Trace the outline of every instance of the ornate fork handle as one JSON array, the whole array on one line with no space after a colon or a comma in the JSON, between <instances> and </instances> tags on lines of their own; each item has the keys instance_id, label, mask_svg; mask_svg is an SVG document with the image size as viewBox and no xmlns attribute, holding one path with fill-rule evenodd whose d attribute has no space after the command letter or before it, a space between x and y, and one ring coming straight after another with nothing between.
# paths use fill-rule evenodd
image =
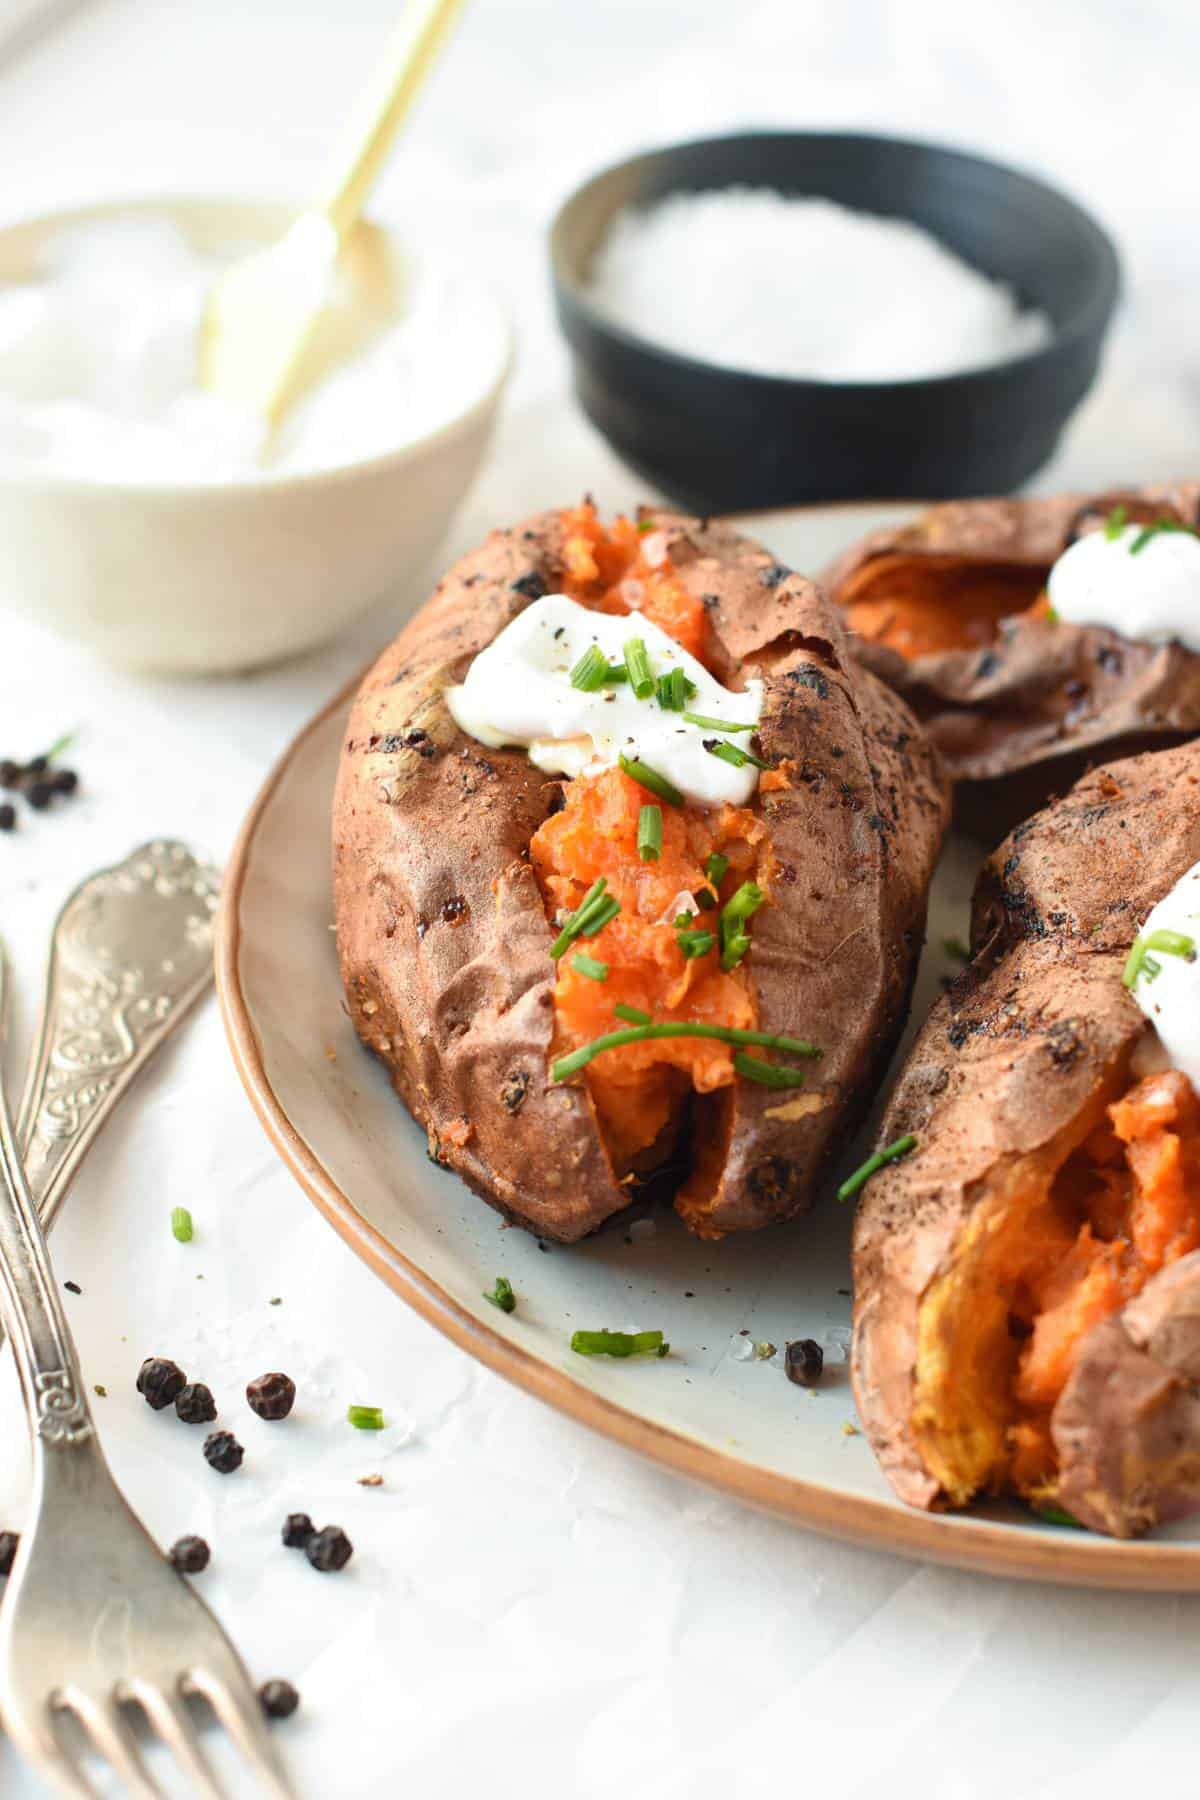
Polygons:
<instances>
[{"instance_id":1,"label":"ornate fork handle","mask_svg":"<svg viewBox=\"0 0 1200 1800\"><path fill-rule=\"evenodd\" d=\"M206 988L212 978L212 929L220 878L181 843L157 839L137 849L121 863L88 879L69 897L56 922L52 938L39 1042L31 1064L16 1131L28 1183L49 1229L83 1155L131 1081Z\"/></svg>"},{"instance_id":2,"label":"ornate fork handle","mask_svg":"<svg viewBox=\"0 0 1200 1800\"><path fill-rule=\"evenodd\" d=\"M93 1428L70 1332L52 1272L36 1208L17 1151L13 1123L3 1082L0 1078L0 1311L13 1343L31 1426L44 1445L60 1449L88 1442ZM0 946L0 1044L7 1013L7 962Z\"/></svg>"}]
</instances>

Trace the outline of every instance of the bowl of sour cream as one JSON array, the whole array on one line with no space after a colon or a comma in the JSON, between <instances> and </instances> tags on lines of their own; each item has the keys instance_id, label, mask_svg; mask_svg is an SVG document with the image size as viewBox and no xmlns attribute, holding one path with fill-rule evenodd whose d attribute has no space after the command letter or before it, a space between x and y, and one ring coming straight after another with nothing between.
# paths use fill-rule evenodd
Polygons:
<instances>
[{"instance_id":1,"label":"bowl of sour cream","mask_svg":"<svg viewBox=\"0 0 1200 1800\"><path fill-rule=\"evenodd\" d=\"M482 461L512 356L509 327L498 305L472 278L409 256L397 233L363 223L351 243L330 310L330 356L268 444L262 425L197 387L196 350L203 303L227 263L282 236L294 216L280 203L194 198L112 202L0 227L0 536L5 546L0 602L76 638L112 662L134 669L198 673L244 669L299 652L330 638L431 556Z\"/></svg>"}]
</instances>

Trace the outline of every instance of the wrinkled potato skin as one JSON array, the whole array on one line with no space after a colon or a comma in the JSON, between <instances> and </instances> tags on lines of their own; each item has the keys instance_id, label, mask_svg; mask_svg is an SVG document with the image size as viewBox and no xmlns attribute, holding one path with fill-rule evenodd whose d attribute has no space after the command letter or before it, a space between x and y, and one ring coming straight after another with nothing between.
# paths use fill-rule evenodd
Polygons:
<instances>
[{"instance_id":1,"label":"wrinkled potato skin","mask_svg":"<svg viewBox=\"0 0 1200 1800\"><path fill-rule=\"evenodd\" d=\"M930 1284L950 1268L970 1217L1014 1159L1049 1150L1085 1109L1114 1099L1124 1083L1130 1055L1149 1027L1120 979L1130 946L1150 909L1200 857L1200 742L1100 768L1003 842L985 864L977 886L972 925L972 961L935 1007L913 1048L881 1125L880 1142L916 1134L918 1148L874 1177L864 1189L854 1232L855 1299L852 1374L860 1415L884 1471L903 1499L927 1509L946 1503L924 1460L911 1424L919 1311ZM1053 1415L1064 1505L1099 1530L1136 1530L1181 1508L1179 1466L1167 1468L1158 1436L1196 1419L1187 1385L1200 1369L1200 1257L1191 1257L1156 1277L1124 1314L1087 1336L1076 1372ZM1121 1459L1165 1477L1124 1496L1115 1473ZM1200 1505L1200 1437L1193 1435L1191 1506ZM1137 1366L1138 1382L1119 1373Z\"/></svg>"},{"instance_id":2,"label":"wrinkled potato skin","mask_svg":"<svg viewBox=\"0 0 1200 1800\"><path fill-rule=\"evenodd\" d=\"M1200 658L1178 645L1134 643L1106 630L1019 616L1005 622L994 645L985 649L953 649L905 660L893 649L852 636L853 652L908 701L936 745L958 790L960 823L990 837L1043 804L1051 791L1062 792L1102 751L1110 757L1170 746L1200 731ZM1046 573L1081 530L1096 529L1115 504L1125 503L1133 519L1172 513L1188 525L1200 522L1200 483L1190 482L1103 494L949 502L932 507L908 527L878 530L847 550L820 578L836 602L856 574L877 556L896 552L927 563L933 581L939 558L963 558Z\"/></svg>"},{"instance_id":3,"label":"wrinkled potato skin","mask_svg":"<svg viewBox=\"0 0 1200 1800\"><path fill-rule=\"evenodd\" d=\"M349 1007L360 1037L386 1063L399 1094L429 1134L431 1152L509 1217L550 1239L575 1241L625 1207L630 1193L613 1179L585 1084L550 1085L548 1069L554 1023L552 933L526 850L562 788L518 751L490 751L457 730L442 691L526 604L562 585L564 528L557 511L500 532L459 563L367 675L349 718L334 803L334 890L340 961ZM946 823L946 791L934 757L903 703L850 659L836 613L815 587L727 528L656 511L678 577L705 599L717 674L735 686L752 673L764 678L763 755L794 762L792 788L760 797L776 863L746 966L756 977L762 1028L816 1037L827 1051L804 1092L821 1100L805 1117L781 1116L784 1095L741 1081L734 1087L711 1222L715 1232L759 1227L803 1210L832 1143L866 1103L903 1022L923 932L927 888Z\"/></svg>"}]
</instances>

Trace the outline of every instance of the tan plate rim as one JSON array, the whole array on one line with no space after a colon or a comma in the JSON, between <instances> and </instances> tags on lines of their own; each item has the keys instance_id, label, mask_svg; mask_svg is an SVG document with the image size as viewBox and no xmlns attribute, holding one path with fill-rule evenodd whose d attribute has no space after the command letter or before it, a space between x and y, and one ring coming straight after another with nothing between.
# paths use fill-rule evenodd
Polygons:
<instances>
[{"instance_id":1,"label":"tan plate rim","mask_svg":"<svg viewBox=\"0 0 1200 1800\"><path fill-rule=\"evenodd\" d=\"M357 676L311 719L280 757L256 797L236 839L225 880L216 933L216 980L221 1011L236 1070L270 1141L313 1203L355 1253L427 1321L478 1361L568 1416L657 1462L751 1506L836 1539L973 1571L1063 1585L1149 1591L1200 1592L1200 1547L1148 1542L1127 1543L1070 1532L1025 1530L994 1522L924 1513L764 1470L616 1405L575 1382L476 1319L362 1217L291 1122L267 1075L240 977L241 897L258 828L285 773L305 742L354 694L361 678ZM824 506L774 510L825 511Z\"/></svg>"}]
</instances>

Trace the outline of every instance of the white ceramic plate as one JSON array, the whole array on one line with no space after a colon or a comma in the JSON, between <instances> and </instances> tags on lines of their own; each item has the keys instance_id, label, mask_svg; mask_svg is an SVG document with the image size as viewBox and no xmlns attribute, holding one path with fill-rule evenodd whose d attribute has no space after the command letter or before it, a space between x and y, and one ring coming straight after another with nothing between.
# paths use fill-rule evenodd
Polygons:
<instances>
[{"instance_id":1,"label":"white ceramic plate","mask_svg":"<svg viewBox=\"0 0 1200 1800\"><path fill-rule=\"evenodd\" d=\"M659 1213L649 1237L617 1227L573 1248L546 1247L501 1220L452 1176L427 1161L423 1135L394 1096L381 1068L361 1050L343 1008L330 924L329 805L349 695L342 695L306 729L269 779L242 831L227 886L218 960L221 999L236 1062L264 1126L305 1189L342 1235L401 1295L472 1354L571 1415L667 1465L823 1532L949 1563L1065 1583L1200 1591L1200 1536L1194 1524L1168 1530L1147 1543L1123 1544L1036 1522L1021 1510L997 1506L965 1516L920 1515L894 1500L857 1428L846 1364L830 1356L821 1389L811 1393L786 1381L780 1355L767 1362L744 1357L744 1344L835 1336L849 1326L848 1210L833 1201L791 1226L705 1245L690 1236L672 1213ZM755 515L745 526L792 566L817 570L851 538L914 510L874 505ZM922 1018L949 966L939 940L965 934L976 852L952 843L936 885L913 1019ZM624 1362L576 1357L568 1347L574 1328L662 1328L673 1349L666 1360ZM508 1317L482 1298L499 1273L511 1279L520 1301Z\"/></svg>"}]
</instances>

